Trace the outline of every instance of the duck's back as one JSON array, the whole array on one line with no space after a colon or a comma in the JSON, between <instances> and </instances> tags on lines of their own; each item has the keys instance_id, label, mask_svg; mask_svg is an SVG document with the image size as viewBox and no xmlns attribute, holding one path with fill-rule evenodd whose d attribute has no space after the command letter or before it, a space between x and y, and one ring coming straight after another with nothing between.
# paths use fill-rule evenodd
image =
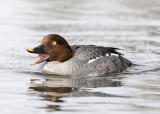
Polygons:
<instances>
[{"instance_id":1,"label":"duck's back","mask_svg":"<svg viewBox=\"0 0 160 114\"><path fill-rule=\"evenodd\" d=\"M84 71L82 72L86 75L100 75L113 73L117 73L122 71L126 69L127 67L132 65L131 61L121 56L123 55L123 54L116 51L118 48L108 47L97 46L91 45L88 46L84 45L73 45L72 48L75 52L75 53L74 57L79 59L83 64L84 65L83 68ZM112 55L112 53L115 54L117 55Z\"/></svg>"},{"instance_id":2,"label":"duck's back","mask_svg":"<svg viewBox=\"0 0 160 114\"><path fill-rule=\"evenodd\" d=\"M129 66L131 66L132 63L128 60L120 55L123 55L115 50L119 48L107 47L106 47L90 45L73 45L71 47L73 51L74 55L71 59L65 62L61 63L50 62L46 68L44 69L47 74L48 73L53 74L72 75L92 76L97 76L105 74L116 73L120 72L124 70ZM112 53L114 54L118 54L116 55L112 55ZM50 72L46 72L47 70ZM55 65L50 65L53 64ZM53 67L55 68L50 68Z\"/></svg>"}]
</instances>

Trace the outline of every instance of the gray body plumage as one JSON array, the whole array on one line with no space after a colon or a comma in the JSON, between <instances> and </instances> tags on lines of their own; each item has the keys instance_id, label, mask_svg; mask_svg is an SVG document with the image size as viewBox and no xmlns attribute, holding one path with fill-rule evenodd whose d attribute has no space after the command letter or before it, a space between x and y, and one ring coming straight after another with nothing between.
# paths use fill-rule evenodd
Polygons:
<instances>
[{"instance_id":1,"label":"gray body plumage","mask_svg":"<svg viewBox=\"0 0 160 114\"><path fill-rule=\"evenodd\" d=\"M132 63L127 59L121 56L122 54L116 51L117 48L108 47L104 47L91 45L85 46L87 45L72 45L71 48L74 54L74 55L72 58L65 62L57 62L55 61L49 62L45 65L43 69L44 73L51 74L68 75L93 76L98 76L106 74L117 73L118 73L124 70L129 66L131 66ZM111 55L111 53L117 54L119 55Z\"/></svg>"}]
</instances>

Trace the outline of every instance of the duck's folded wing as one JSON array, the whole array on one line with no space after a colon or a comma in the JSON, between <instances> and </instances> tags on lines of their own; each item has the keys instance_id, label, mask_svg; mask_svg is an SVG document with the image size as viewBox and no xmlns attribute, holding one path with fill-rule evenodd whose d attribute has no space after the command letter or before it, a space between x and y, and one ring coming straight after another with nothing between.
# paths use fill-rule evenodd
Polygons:
<instances>
[{"instance_id":1,"label":"duck's folded wing","mask_svg":"<svg viewBox=\"0 0 160 114\"><path fill-rule=\"evenodd\" d=\"M94 46L95 45L75 45L71 46L71 47L74 53L74 57L75 57L81 60L81 61L86 63L90 61L91 60L96 59L102 56L106 56L107 54L110 55L112 53L120 55L121 55L123 54L116 51L117 49L118 51L118 48L110 47Z\"/></svg>"}]
</instances>

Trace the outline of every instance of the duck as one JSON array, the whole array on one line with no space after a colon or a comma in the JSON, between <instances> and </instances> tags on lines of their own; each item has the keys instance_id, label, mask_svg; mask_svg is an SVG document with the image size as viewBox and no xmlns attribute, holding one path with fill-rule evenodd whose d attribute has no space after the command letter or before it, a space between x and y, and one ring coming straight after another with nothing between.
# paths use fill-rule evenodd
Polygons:
<instances>
[{"instance_id":1,"label":"duck","mask_svg":"<svg viewBox=\"0 0 160 114\"><path fill-rule=\"evenodd\" d=\"M116 73L120 73L132 65L132 63L130 60L126 59L122 53L118 52L119 48L112 47L108 47L92 45L69 45L69 43L61 36L57 34L49 34L44 37L39 46L32 48L27 49L27 51L31 53L38 54L37 58L31 63L31 65L35 65L40 63L46 61L42 69L43 73L48 74L66 75L87 76L99 76L111 74Z\"/></svg>"}]
</instances>

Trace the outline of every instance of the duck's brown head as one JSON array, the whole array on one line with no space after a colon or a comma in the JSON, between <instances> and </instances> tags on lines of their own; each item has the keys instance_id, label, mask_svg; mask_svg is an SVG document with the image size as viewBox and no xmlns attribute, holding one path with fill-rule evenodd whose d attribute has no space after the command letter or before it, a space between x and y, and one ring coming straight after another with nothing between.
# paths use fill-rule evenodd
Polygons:
<instances>
[{"instance_id":1,"label":"duck's brown head","mask_svg":"<svg viewBox=\"0 0 160 114\"><path fill-rule=\"evenodd\" d=\"M31 65L34 65L47 60L52 61L64 62L70 59L73 55L72 51L68 43L64 38L59 35L55 34L50 34L46 36L42 39L41 45L40 45L34 48L27 49L27 51L31 53L35 53L38 54L38 57L33 61Z\"/></svg>"}]
</instances>

